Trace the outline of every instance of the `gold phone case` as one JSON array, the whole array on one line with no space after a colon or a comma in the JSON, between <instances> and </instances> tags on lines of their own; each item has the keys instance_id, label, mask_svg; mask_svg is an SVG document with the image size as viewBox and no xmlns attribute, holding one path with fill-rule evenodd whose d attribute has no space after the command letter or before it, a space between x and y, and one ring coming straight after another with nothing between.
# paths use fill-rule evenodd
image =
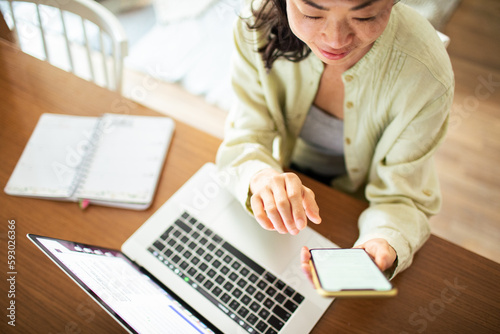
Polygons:
<instances>
[{"instance_id":1,"label":"gold phone case","mask_svg":"<svg viewBox=\"0 0 500 334\"><path fill-rule=\"evenodd\" d=\"M310 264L312 275L313 282L316 289L318 293L324 297L350 298L367 298L365 297L373 298L377 298L392 297L397 295L397 288L393 288L390 290L383 291L371 290L350 290L328 291L324 290L321 286L314 264L312 260L310 260Z\"/></svg>"}]
</instances>

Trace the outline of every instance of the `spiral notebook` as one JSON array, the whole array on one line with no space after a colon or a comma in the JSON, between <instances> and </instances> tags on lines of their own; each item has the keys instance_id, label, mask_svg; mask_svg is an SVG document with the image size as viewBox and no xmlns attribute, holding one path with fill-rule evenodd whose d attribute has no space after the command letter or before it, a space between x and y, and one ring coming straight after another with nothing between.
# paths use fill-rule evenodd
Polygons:
<instances>
[{"instance_id":1,"label":"spiral notebook","mask_svg":"<svg viewBox=\"0 0 500 334\"><path fill-rule=\"evenodd\" d=\"M80 202L84 206L94 204L140 210L148 208L152 201L174 130L174 121L167 117L108 114L98 117L78 116L46 113L41 116L5 188L5 192L11 195Z\"/></svg>"}]
</instances>

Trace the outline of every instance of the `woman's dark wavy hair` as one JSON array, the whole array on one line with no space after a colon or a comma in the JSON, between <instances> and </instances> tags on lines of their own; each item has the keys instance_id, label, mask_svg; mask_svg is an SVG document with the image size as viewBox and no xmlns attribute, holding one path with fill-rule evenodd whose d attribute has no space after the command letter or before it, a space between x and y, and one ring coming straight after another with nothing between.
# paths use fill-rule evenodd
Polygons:
<instances>
[{"instance_id":1,"label":"woman's dark wavy hair","mask_svg":"<svg viewBox=\"0 0 500 334\"><path fill-rule=\"evenodd\" d=\"M293 34L289 25L286 9L286 0L263 0L258 8L253 9L253 4L256 0L252 0L252 6L253 24L248 18L245 22L250 30L262 30L263 36L267 36L267 42L257 50L262 56L265 66L268 71L272 68L274 61L281 57L293 62L298 62L306 58L311 52L308 46ZM395 5L400 0L395 0L394 3Z\"/></svg>"},{"instance_id":2,"label":"woman's dark wavy hair","mask_svg":"<svg viewBox=\"0 0 500 334\"><path fill-rule=\"evenodd\" d=\"M253 24L250 20L246 20L247 27L252 30L259 30L263 32L262 36L267 36L266 44L257 50L261 54L267 70L271 69L272 65L279 57L283 57L290 61L297 62L301 61L309 55L311 51L308 46L293 34L289 26L286 8L286 0L263 0L258 8L253 8L253 4L255 0L252 0L252 4Z\"/></svg>"}]
</instances>

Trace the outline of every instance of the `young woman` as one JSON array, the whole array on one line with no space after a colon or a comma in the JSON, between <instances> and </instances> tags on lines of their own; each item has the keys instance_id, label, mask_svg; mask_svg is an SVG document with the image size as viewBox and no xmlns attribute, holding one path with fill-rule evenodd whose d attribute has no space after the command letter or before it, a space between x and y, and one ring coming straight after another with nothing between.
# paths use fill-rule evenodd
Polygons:
<instances>
[{"instance_id":1,"label":"young woman","mask_svg":"<svg viewBox=\"0 0 500 334\"><path fill-rule=\"evenodd\" d=\"M374 259L379 267L392 277L410 265L414 254L430 235L429 217L437 213L441 202L438 182L433 164L433 155L445 136L454 87L453 71L445 49L434 29L425 19L404 4L395 4L393 0L264 0L252 3L251 9L235 25L236 53L233 64L233 86L239 100L228 116L225 137L217 156L218 166L229 170L234 177L230 189L263 228L296 235L309 221L318 224L322 221L312 191L304 186L296 173L283 173L283 167L290 167L318 178L347 193L362 193L370 205L361 215L358 222L360 235L354 246L364 248ZM302 253L303 268L308 271L308 253L306 248Z\"/></svg>"}]
</instances>

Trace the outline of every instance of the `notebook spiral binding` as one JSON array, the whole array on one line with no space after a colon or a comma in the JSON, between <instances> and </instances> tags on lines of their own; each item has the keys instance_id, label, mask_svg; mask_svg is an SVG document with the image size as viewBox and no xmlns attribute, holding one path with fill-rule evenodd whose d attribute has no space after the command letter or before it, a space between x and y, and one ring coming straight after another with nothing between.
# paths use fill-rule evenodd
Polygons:
<instances>
[{"instance_id":1,"label":"notebook spiral binding","mask_svg":"<svg viewBox=\"0 0 500 334\"><path fill-rule=\"evenodd\" d=\"M89 140L88 147L85 151L85 153L82 158L82 161L76 169L75 177L71 185L71 197L77 199L79 198L79 193L81 185L85 182L89 169L91 163L95 154L98 143L102 135L105 130L104 123L105 118L103 117L98 120L93 130Z\"/></svg>"}]
</instances>

